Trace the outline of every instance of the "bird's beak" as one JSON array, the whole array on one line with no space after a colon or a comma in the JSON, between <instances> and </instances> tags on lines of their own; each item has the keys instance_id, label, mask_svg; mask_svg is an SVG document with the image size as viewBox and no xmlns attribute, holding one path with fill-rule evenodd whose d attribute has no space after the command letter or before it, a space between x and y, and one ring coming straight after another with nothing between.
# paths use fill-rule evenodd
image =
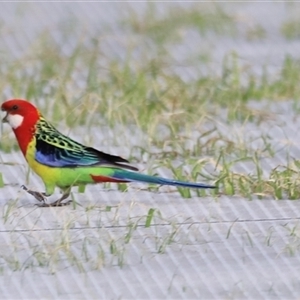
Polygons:
<instances>
[{"instance_id":1,"label":"bird's beak","mask_svg":"<svg viewBox=\"0 0 300 300\"><path fill-rule=\"evenodd\" d=\"M3 123L7 123L8 122L7 118L8 116L8 112L6 115L2 120Z\"/></svg>"}]
</instances>

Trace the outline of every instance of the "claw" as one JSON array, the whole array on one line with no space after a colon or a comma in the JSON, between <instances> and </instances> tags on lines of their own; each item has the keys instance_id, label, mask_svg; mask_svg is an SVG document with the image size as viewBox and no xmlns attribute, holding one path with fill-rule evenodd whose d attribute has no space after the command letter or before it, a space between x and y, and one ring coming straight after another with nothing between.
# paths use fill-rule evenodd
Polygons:
<instances>
[{"instance_id":1,"label":"claw","mask_svg":"<svg viewBox=\"0 0 300 300\"><path fill-rule=\"evenodd\" d=\"M40 202L44 202L45 204L45 198L46 194L45 193L41 193L36 191L29 190L25 185L23 185L20 187L28 193L35 197L35 199L39 201Z\"/></svg>"}]
</instances>

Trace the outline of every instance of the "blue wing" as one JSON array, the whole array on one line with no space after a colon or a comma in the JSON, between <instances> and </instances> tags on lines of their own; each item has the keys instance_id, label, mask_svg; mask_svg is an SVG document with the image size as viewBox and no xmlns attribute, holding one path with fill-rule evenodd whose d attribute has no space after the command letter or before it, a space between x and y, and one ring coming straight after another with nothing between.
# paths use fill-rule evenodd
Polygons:
<instances>
[{"instance_id":1,"label":"blue wing","mask_svg":"<svg viewBox=\"0 0 300 300\"><path fill-rule=\"evenodd\" d=\"M51 167L76 167L85 166L106 165L115 166L137 171L138 169L127 164L129 162L121 157L112 155L102 152L90 147L87 147L71 139L57 131L54 127L43 119L37 124L36 145L36 149L35 160L44 165Z\"/></svg>"}]
</instances>

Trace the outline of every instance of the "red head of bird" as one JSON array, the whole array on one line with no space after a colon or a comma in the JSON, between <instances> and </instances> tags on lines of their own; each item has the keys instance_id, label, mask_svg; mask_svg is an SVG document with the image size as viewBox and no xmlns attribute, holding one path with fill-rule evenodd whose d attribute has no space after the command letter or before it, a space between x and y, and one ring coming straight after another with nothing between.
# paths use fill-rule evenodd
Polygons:
<instances>
[{"instance_id":1,"label":"red head of bird","mask_svg":"<svg viewBox=\"0 0 300 300\"><path fill-rule=\"evenodd\" d=\"M13 130L15 134L18 141L20 147L24 155L26 154L27 147L30 142L33 138L35 133L35 128L36 124L40 118L41 114L39 112L36 107L29 102L25 100L19 99L13 99L5 102L1 105L1 109L6 112L6 116L3 118L3 122L9 123Z\"/></svg>"}]
</instances>

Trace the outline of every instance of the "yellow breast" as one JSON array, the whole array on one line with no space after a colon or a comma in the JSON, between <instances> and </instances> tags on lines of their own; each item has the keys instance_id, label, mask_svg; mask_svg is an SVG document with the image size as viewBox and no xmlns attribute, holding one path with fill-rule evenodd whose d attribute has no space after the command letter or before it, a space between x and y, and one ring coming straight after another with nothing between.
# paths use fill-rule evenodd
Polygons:
<instances>
[{"instance_id":1,"label":"yellow breast","mask_svg":"<svg viewBox=\"0 0 300 300\"><path fill-rule=\"evenodd\" d=\"M34 138L28 145L28 147L26 153L26 159L30 167L36 174L40 176L43 181L48 184L52 183L55 184L57 180L57 176L58 176L57 172L59 172L59 169L46 166L40 163L35 160L36 148L36 139Z\"/></svg>"}]
</instances>

